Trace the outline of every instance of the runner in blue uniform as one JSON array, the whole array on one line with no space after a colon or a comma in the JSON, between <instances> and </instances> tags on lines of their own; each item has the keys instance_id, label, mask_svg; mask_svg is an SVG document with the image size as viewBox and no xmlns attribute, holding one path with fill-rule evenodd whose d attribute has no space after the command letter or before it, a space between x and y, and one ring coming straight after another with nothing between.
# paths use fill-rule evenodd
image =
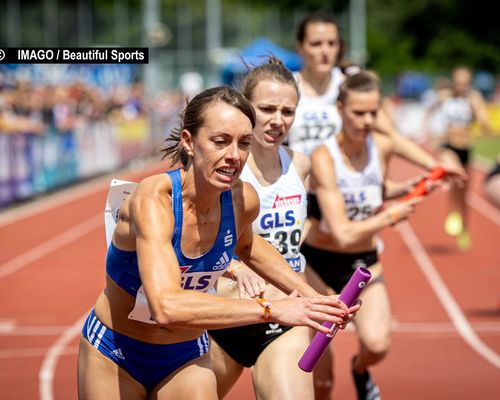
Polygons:
<instances>
[{"instance_id":1,"label":"runner in blue uniform","mask_svg":"<svg viewBox=\"0 0 500 400\"><path fill-rule=\"evenodd\" d=\"M78 390L80 399L114 398L143 399L149 398L164 399L180 398L217 399L216 382L207 353L209 346L206 330L251 324L261 321L289 325L303 325L325 331L320 322L326 320L345 325L358 308L349 309L335 297L321 296L293 271L275 248L252 231L252 222L259 213L259 201L254 188L238 179L250 151L255 117L254 109L239 92L229 87L216 87L202 92L190 101L164 152L174 164L180 161L185 168L145 178L123 204L108 252L106 268L106 287L84 325L78 357ZM227 299L208 293L219 276L227 269L234 254L269 282L280 288L289 296L272 302L265 299Z\"/></svg>"}]
</instances>

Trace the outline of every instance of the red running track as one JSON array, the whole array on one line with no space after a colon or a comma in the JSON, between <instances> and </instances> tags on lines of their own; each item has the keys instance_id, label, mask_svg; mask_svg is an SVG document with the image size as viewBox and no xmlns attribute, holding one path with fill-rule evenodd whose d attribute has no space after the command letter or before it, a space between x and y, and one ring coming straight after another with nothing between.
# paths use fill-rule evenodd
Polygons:
<instances>
[{"instance_id":1,"label":"red running track","mask_svg":"<svg viewBox=\"0 0 500 400\"><path fill-rule=\"evenodd\" d=\"M446 194L441 191L435 192L420 205L410 221L381 233L386 248L382 255L393 312L394 328L392 349L385 361L373 369L374 378L381 387L384 399L499 399L500 386L500 213L484 200L481 187L483 172L475 169L472 176L470 223L472 247L467 253L457 250L454 240L445 235L442 228L446 212ZM76 399L76 352L82 321L104 285L105 236L103 226L103 210L110 177L74 188L0 214L0 389L2 399ZM349 371L349 361L357 346L354 331L338 333L332 345L335 351L336 380L335 399L355 399ZM248 369L226 398L230 400L255 399ZM400 179L416 173L416 169L399 160L394 160L391 169L395 178ZM157 163L144 173L130 171L117 174L113 178L137 180L146 174L161 170Z\"/></svg>"}]
</instances>

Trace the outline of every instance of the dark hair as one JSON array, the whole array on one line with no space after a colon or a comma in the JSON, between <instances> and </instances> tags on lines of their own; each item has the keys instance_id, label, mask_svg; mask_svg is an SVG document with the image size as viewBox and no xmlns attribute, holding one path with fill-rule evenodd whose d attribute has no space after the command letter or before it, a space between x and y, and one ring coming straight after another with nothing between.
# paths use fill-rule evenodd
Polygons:
<instances>
[{"instance_id":1,"label":"dark hair","mask_svg":"<svg viewBox=\"0 0 500 400\"><path fill-rule=\"evenodd\" d=\"M171 158L173 165L180 161L185 167L188 163L189 157L185 149L180 145L181 133L184 129L190 132L193 137L197 135L200 128L203 125L207 108L212 104L219 102L224 102L240 110L250 121L252 125L252 130L255 126L255 112L252 106L239 91L229 86L219 86L213 88L207 89L196 95L192 100L188 102L183 112L179 115L180 121L178 126L172 130L171 135L166 139L167 145L160 151L164 153L162 159L167 157Z\"/></svg>"},{"instance_id":2,"label":"dark hair","mask_svg":"<svg viewBox=\"0 0 500 400\"><path fill-rule=\"evenodd\" d=\"M274 56L269 56L268 62L252 69L249 72L244 79L242 85L242 94L251 102L255 88L260 81L268 79L288 84L293 86L297 93L298 97L300 97L298 86L292 72L286 68L280 60Z\"/></svg>"},{"instance_id":3,"label":"dark hair","mask_svg":"<svg viewBox=\"0 0 500 400\"><path fill-rule=\"evenodd\" d=\"M340 31L339 26L334 16L331 12L324 10L316 10L302 18L297 26L296 31L296 38L297 42L302 44L304 42L306 33L307 25L315 23L323 23L330 24L334 25L337 29L339 37L340 46L339 51L337 62L343 59L344 53L345 44Z\"/></svg>"},{"instance_id":4,"label":"dark hair","mask_svg":"<svg viewBox=\"0 0 500 400\"><path fill-rule=\"evenodd\" d=\"M362 70L362 71L347 77L341 85L339 89L338 101L343 104L345 104L348 96L348 91L363 92L377 91L380 92L380 80L375 72L367 70Z\"/></svg>"}]
</instances>

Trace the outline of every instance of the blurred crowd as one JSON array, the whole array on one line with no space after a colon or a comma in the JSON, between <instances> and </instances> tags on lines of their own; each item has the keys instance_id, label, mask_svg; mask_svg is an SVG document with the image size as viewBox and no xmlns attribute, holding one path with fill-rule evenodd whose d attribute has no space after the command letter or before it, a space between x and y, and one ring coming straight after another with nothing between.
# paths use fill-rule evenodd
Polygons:
<instances>
[{"instance_id":1,"label":"blurred crowd","mask_svg":"<svg viewBox=\"0 0 500 400\"><path fill-rule=\"evenodd\" d=\"M143 84L139 81L118 82L107 87L77 79L67 82L49 83L45 80L34 80L23 77L7 78L0 70L0 207L76 181L114 170L137 158L153 154L169 128L171 119L175 119L182 104L182 96L176 92L159 92L148 102L145 97Z\"/></svg>"}]
</instances>

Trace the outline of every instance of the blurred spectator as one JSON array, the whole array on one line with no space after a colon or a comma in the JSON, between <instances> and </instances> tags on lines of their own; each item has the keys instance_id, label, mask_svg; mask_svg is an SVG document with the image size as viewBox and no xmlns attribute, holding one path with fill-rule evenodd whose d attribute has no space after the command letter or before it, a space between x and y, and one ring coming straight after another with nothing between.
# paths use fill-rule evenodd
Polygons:
<instances>
[{"instance_id":1,"label":"blurred spectator","mask_svg":"<svg viewBox=\"0 0 500 400\"><path fill-rule=\"evenodd\" d=\"M480 71L475 74L474 80L474 87L481 92L481 93L486 100L490 99L495 91L495 80L494 75L489 72L485 71Z\"/></svg>"},{"instance_id":2,"label":"blurred spectator","mask_svg":"<svg viewBox=\"0 0 500 400\"><path fill-rule=\"evenodd\" d=\"M159 144L155 132L164 137L171 118L176 119L180 106L180 96L159 92L150 106L145 101L143 85L126 66L106 66L86 65L46 69L44 65L0 65L0 207L70 183L115 169L135 159L153 154ZM163 126L159 128L150 126L152 121ZM149 111L154 118L148 118ZM161 104L155 105L154 100Z\"/></svg>"},{"instance_id":3,"label":"blurred spectator","mask_svg":"<svg viewBox=\"0 0 500 400\"><path fill-rule=\"evenodd\" d=\"M428 77L422 73L412 72L407 72L399 76L397 82L397 92L398 96L407 99L419 99L424 91L428 89L430 85L430 81Z\"/></svg>"}]
</instances>

